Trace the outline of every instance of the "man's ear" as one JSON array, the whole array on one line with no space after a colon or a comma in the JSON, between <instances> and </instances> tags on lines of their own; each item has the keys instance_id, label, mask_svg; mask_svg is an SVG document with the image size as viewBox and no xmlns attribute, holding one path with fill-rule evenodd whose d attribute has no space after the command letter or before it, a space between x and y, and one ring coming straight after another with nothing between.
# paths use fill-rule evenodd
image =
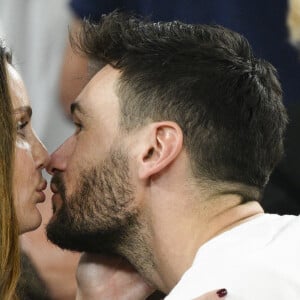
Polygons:
<instances>
[{"instance_id":1,"label":"man's ear","mask_svg":"<svg viewBox=\"0 0 300 300\"><path fill-rule=\"evenodd\" d=\"M183 146L183 136L181 128L174 122L168 121L159 122L150 124L146 134L143 138L143 151L141 154L139 164L139 179L145 179L149 177L158 173L165 168L175 160L178 155L181 151Z\"/></svg>"}]
</instances>

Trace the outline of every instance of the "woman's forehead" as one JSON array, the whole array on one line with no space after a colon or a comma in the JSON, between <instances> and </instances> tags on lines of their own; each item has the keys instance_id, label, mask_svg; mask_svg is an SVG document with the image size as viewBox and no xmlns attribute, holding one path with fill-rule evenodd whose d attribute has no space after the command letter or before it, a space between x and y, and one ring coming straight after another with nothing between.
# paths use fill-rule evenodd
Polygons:
<instances>
[{"instance_id":1,"label":"woman's forehead","mask_svg":"<svg viewBox=\"0 0 300 300\"><path fill-rule=\"evenodd\" d=\"M22 79L18 72L16 71L14 67L9 64L7 64L8 76L8 81L12 103L14 109L18 109L19 107L30 106L29 100L28 97L27 92Z\"/></svg>"}]
</instances>

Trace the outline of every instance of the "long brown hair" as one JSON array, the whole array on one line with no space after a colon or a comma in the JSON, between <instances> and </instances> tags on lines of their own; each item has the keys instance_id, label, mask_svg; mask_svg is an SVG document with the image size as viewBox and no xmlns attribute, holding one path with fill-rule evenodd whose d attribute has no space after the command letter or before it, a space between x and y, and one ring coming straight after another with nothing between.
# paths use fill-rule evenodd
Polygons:
<instances>
[{"instance_id":1,"label":"long brown hair","mask_svg":"<svg viewBox=\"0 0 300 300\"><path fill-rule=\"evenodd\" d=\"M9 91L7 71L7 64L11 62L11 56L0 40L0 299L8 300L17 298L15 291L20 272L20 260L18 236L18 225L13 198L13 167L15 147L15 127L13 117L13 111L11 97Z\"/></svg>"}]
</instances>

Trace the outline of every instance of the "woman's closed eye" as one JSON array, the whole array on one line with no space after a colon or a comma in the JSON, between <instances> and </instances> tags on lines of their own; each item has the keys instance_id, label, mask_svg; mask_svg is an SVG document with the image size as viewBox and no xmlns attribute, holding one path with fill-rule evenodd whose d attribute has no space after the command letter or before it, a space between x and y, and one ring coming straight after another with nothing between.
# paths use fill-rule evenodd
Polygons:
<instances>
[{"instance_id":1,"label":"woman's closed eye","mask_svg":"<svg viewBox=\"0 0 300 300\"><path fill-rule=\"evenodd\" d=\"M17 124L17 134L23 137L27 136L26 135L26 128L29 123L28 121L18 121Z\"/></svg>"},{"instance_id":2,"label":"woman's closed eye","mask_svg":"<svg viewBox=\"0 0 300 300\"><path fill-rule=\"evenodd\" d=\"M81 131L83 127L81 123L77 122L74 122L74 124L76 128L75 134L77 134Z\"/></svg>"},{"instance_id":3,"label":"woman's closed eye","mask_svg":"<svg viewBox=\"0 0 300 300\"><path fill-rule=\"evenodd\" d=\"M27 131L28 129L30 133L30 128L29 124L31 119L32 114L32 110L30 106L23 106L16 108L14 111L14 113L16 124L17 135L20 137L25 138L26 134L27 136Z\"/></svg>"}]
</instances>

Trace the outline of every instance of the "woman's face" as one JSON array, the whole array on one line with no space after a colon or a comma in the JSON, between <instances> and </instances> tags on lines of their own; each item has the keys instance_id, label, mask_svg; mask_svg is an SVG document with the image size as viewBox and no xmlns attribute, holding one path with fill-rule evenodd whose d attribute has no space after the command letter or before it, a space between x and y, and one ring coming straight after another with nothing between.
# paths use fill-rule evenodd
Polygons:
<instances>
[{"instance_id":1,"label":"woman's face","mask_svg":"<svg viewBox=\"0 0 300 300\"><path fill-rule=\"evenodd\" d=\"M47 185L46 181L42 176L42 170L48 162L49 156L44 146L37 137L31 126L31 108L24 84L19 75L13 67L8 64L8 70L9 86L12 100L16 130L17 130L15 150L14 173L13 177L14 195L15 206L20 228L20 233L22 233L36 229L40 225L42 220L41 215L36 205L38 203L45 202L45 195L43 192Z\"/></svg>"}]
</instances>

